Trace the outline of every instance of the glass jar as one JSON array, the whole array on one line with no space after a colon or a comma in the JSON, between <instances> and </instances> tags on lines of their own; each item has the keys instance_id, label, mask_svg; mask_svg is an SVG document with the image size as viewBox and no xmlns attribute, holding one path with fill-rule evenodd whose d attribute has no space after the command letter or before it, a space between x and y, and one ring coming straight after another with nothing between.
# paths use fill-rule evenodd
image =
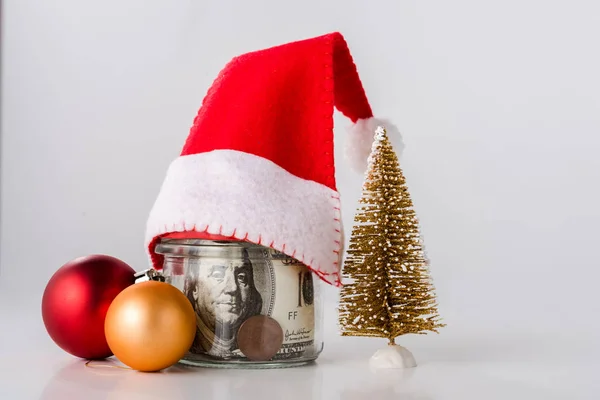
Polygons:
<instances>
[{"instance_id":1,"label":"glass jar","mask_svg":"<svg viewBox=\"0 0 600 400\"><path fill-rule=\"evenodd\" d=\"M164 256L163 275L166 282L176 287L186 295L196 311L197 331L193 346L180 362L196 366L215 367L279 368L302 365L316 360L323 348L322 327L322 317L323 313L319 280L304 264L273 249L245 242L186 239L164 239L156 246L156 252Z\"/></svg>"}]
</instances>

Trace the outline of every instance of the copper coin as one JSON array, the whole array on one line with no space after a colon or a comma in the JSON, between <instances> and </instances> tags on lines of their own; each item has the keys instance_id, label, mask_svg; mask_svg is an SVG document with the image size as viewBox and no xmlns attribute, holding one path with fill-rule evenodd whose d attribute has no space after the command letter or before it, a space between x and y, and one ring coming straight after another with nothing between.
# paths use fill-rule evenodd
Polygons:
<instances>
[{"instance_id":1,"label":"copper coin","mask_svg":"<svg viewBox=\"0 0 600 400\"><path fill-rule=\"evenodd\" d=\"M283 330L277 321L270 317L262 315L258 315L249 318L241 325L238 331L237 341L240 351L249 359L255 361L267 361L277 354L283 342Z\"/></svg>"}]
</instances>

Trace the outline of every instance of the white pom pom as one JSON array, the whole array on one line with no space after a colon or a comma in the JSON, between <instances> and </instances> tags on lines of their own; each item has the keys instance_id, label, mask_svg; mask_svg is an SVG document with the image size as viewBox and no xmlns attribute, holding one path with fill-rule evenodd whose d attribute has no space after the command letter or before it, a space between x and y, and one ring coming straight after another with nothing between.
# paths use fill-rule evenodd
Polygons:
<instances>
[{"instance_id":1,"label":"white pom pom","mask_svg":"<svg viewBox=\"0 0 600 400\"><path fill-rule=\"evenodd\" d=\"M383 126L386 130L387 134L399 157L404 147L399 130L392 124L388 121L372 117L367 119L359 119L356 123L351 125L348 129L348 138L346 139L345 154L347 161L354 170L360 173L364 173L367 167L368 158L371 151L375 132L378 126Z\"/></svg>"}]
</instances>

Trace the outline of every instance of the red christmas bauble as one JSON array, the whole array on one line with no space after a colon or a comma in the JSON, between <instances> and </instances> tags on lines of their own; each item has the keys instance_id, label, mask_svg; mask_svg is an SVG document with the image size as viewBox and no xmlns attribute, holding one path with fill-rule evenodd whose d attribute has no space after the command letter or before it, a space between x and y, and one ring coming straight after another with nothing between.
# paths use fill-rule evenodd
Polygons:
<instances>
[{"instance_id":1,"label":"red christmas bauble","mask_svg":"<svg viewBox=\"0 0 600 400\"><path fill-rule=\"evenodd\" d=\"M71 260L56 271L49 281L45 289L42 300L42 315L44 324L48 333L54 342L65 351L77 357L88 359L101 359L113 355L107 343L104 331L105 318L109 307L115 297L123 290L135 282L134 269L124 262L116 258L105 255L91 255Z\"/></svg>"}]
</instances>

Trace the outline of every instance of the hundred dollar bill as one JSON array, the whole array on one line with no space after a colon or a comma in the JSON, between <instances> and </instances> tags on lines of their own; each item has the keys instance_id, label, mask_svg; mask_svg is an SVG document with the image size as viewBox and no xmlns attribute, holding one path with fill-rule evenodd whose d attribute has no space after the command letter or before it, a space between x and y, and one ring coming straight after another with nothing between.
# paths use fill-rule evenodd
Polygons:
<instances>
[{"instance_id":1,"label":"hundred dollar bill","mask_svg":"<svg viewBox=\"0 0 600 400\"><path fill-rule=\"evenodd\" d=\"M309 358L316 354L315 337L315 291L313 275L305 265L275 250L260 246L238 247L226 257L192 257L183 259L182 274L168 276L166 281L181 289L191 302L196 312L197 333L187 358L237 359L242 360L246 358L237 346L237 332L243 322L254 315L267 315L276 320L283 330L283 343L273 360L291 360L299 358Z\"/></svg>"}]
</instances>

